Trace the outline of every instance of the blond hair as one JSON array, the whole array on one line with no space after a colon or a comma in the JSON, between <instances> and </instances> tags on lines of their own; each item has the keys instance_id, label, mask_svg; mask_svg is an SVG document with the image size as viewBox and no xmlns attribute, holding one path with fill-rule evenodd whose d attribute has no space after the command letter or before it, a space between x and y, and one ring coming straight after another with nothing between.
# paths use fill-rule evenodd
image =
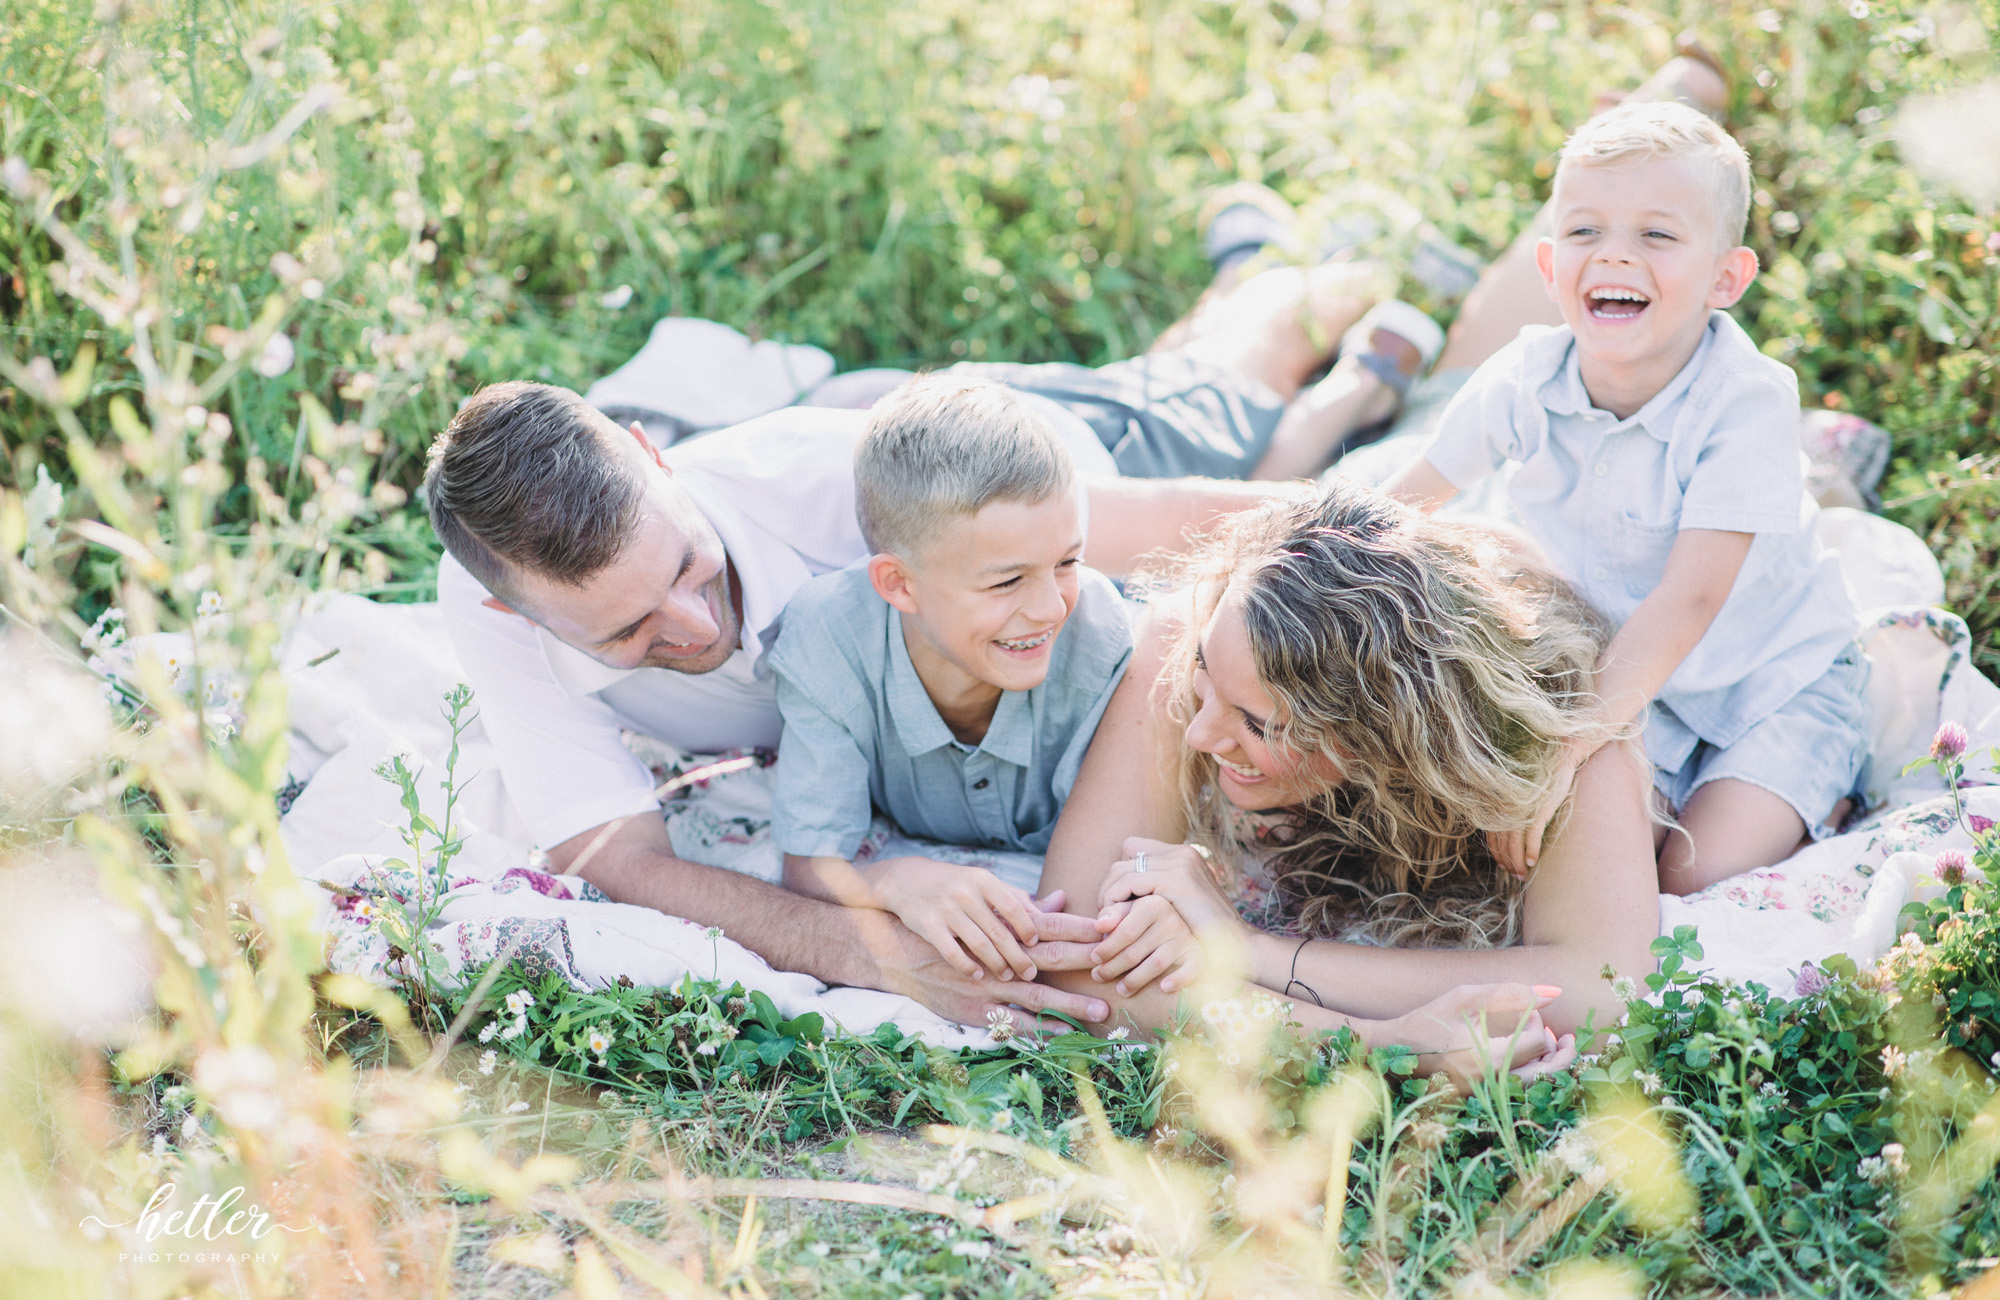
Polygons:
<instances>
[{"instance_id":1,"label":"blond hair","mask_svg":"<svg viewBox=\"0 0 2000 1300\"><path fill-rule=\"evenodd\" d=\"M928 543L944 523L972 515L994 502L1041 503L1074 488L1075 477L1069 453L1049 424L1020 394L991 382L942 375L919 376L877 403L854 458L857 510L864 539L873 551L909 557Z\"/></svg>"},{"instance_id":2,"label":"blond hair","mask_svg":"<svg viewBox=\"0 0 2000 1300\"><path fill-rule=\"evenodd\" d=\"M1280 752L1331 757L1341 778L1264 829L1279 850L1269 866L1299 932L1415 946L1491 946L1517 939L1520 888L1487 853L1483 832L1524 829L1543 805L1566 742L1609 738L1589 682L1609 625L1559 579L1519 569L1493 533L1423 517L1369 489L1335 478L1316 502L1276 503L1235 517L1184 563L1177 579L1205 601L1171 653L1165 680L1177 687L1167 706L1184 727L1197 708L1192 685L1197 638L1224 591L1239 601L1258 677L1276 702L1269 741ZM1230 857L1253 851L1248 828L1217 793L1215 758L1184 747L1178 785L1191 836Z\"/></svg>"},{"instance_id":3,"label":"blond hair","mask_svg":"<svg viewBox=\"0 0 2000 1300\"><path fill-rule=\"evenodd\" d=\"M1712 174L1709 195L1725 248L1742 243L1746 231L1752 188L1749 158L1741 145L1711 119L1690 106L1676 101L1623 105L1589 120L1569 137L1561 150L1554 184L1559 191L1564 173L1572 167L1609 165L1637 158L1691 158L1707 164Z\"/></svg>"}]
</instances>

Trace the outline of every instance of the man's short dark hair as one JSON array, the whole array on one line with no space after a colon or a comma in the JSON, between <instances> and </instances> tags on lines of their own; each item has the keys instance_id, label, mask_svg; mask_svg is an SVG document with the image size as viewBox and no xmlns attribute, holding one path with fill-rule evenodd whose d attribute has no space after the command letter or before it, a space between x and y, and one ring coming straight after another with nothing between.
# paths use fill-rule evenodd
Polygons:
<instances>
[{"instance_id":1,"label":"man's short dark hair","mask_svg":"<svg viewBox=\"0 0 2000 1300\"><path fill-rule=\"evenodd\" d=\"M493 594L509 601L518 570L524 569L558 582L578 586L612 563L630 540L645 489L604 419L577 394L564 388L525 382L505 382L486 386L468 400L430 449L425 483L432 526L449 552Z\"/></svg>"}]
</instances>

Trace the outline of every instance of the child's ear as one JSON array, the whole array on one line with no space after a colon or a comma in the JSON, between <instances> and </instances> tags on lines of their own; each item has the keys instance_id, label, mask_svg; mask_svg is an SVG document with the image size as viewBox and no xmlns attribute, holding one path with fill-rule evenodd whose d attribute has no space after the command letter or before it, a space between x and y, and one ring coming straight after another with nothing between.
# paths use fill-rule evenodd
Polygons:
<instances>
[{"instance_id":1,"label":"child's ear","mask_svg":"<svg viewBox=\"0 0 2000 1300\"><path fill-rule=\"evenodd\" d=\"M1734 305L1756 278L1760 270L1757 256L1753 250L1744 246L1737 246L1724 253L1714 282L1707 298L1707 305L1712 308L1725 309Z\"/></svg>"},{"instance_id":2,"label":"child's ear","mask_svg":"<svg viewBox=\"0 0 2000 1300\"><path fill-rule=\"evenodd\" d=\"M1554 241L1546 236L1538 239L1535 248L1535 261L1542 278L1545 290L1551 300L1555 300L1556 292L1554 269Z\"/></svg>"},{"instance_id":3,"label":"child's ear","mask_svg":"<svg viewBox=\"0 0 2000 1300\"><path fill-rule=\"evenodd\" d=\"M910 573L908 565L902 558L891 553L883 552L874 555L869 561L868 572L872 588L891 606L906 614L916 614L917 605L910 587Z\"/></svg>"}]
</instances>

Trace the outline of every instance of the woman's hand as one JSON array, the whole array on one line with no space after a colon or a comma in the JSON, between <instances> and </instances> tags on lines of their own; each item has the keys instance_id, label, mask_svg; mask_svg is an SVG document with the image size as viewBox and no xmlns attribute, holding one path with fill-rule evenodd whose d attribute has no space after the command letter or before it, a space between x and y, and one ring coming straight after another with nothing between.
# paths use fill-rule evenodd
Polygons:
<instances>
[{"instance_id":1,"label":"woman's hand","mask_svg":"<svg viewBox=\"0 0 2000 1300\"><path fill-rule=\"evenodd\" d=\"M1126 857L1115 864L1101 891L1098 929L1107 936L1093 953L1093 977L1103 982L1118 978L1118 993L1129 997L1159 979L1161 992L1172 993L1192 985L1207 967L1200 937L1220 930L1235 931L1239 940L1247 941L1248 929L1216 886L1200 848L1131 836L1122 845Z\"/></svg>"},{"instance_id":2,"label":"woman's hand","mask_svg":"<svg viewBox=\"0 0 2000 1300\"><path fill-rule=\"evenodd\" d=\"M1462 1095L1497 1062L1523 1079L1565 1068L1576 1058L1574 1035L1556 1036L1541 1020L1540 1011L1560 996L1561 990L1552 986L1517 984L1463 985L1388 1023L1375 1038L1378 1043L1399 1042L1419 1050L1419 1069L1428 1074L1443 1072Z\"/></svg>"}]
</instances>

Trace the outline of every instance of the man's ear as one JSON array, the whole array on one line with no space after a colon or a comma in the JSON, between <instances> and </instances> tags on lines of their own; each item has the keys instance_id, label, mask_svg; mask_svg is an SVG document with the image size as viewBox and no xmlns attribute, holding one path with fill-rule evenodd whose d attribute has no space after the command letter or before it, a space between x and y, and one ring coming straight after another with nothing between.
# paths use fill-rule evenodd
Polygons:
<instances>
[{"instance_id":1,"label":"man's ear","mask_svg":"<svg viewBox=\"0 0 2000 1300\"><path fill-rule=\"evenodd\" d=\"M634 420L627 429L651 461L664 470L670 477L673 473L672 468L665 463L658 448L646 433L641 423Z\"/></svg>"},{"instance_id":2,"label":"man's ear","mask_svg":"<svg viewBox=\"0 0 2000 1300\"><path fill-rule=\"evenodd\" d=\"M481 604L486 607L503 613L515 615L532 624L535 621L498 598L489 595L482 600Z\"/></svg>"},{"instance_id":3,"label":"man's ear","mask_svg":"<svg viewBox=\"0 0 2000 1300\"><path fill-rule=\"evenodd\" d=\"M867 568L871 585L878 595L893 607L906 614L917 613L917 605L910 587L910 570L905 560L891 553L883 552L871 557Z\"/></svg>"},{"instance_id":4,"label":"man's ear","mask_svg":"<svg viewBox=\"0 0 2000 1300\"><path fill-rule=\"evenodd\" d=\"M1555 248L1553 239L1545 236L1538 239L1535 248L1535 261L1542 278L1545 291L1553 301L1556 296L1556 290L1553 261Z\"/></svg>"},{"instance_id":5,"label":"man's ear","mask_svg":"<svg viewBox=\"0 0 2000 1300\"><path fill-rule=\"evenodd\" d=\"M1759 263L1756 253L1748 247L1740 246L1729 249L1723 256L1716 278L1707 298L1707 305L1712 308L1725 309L1735 304L1759 274Z\"/></svg>"}]
</instances>

